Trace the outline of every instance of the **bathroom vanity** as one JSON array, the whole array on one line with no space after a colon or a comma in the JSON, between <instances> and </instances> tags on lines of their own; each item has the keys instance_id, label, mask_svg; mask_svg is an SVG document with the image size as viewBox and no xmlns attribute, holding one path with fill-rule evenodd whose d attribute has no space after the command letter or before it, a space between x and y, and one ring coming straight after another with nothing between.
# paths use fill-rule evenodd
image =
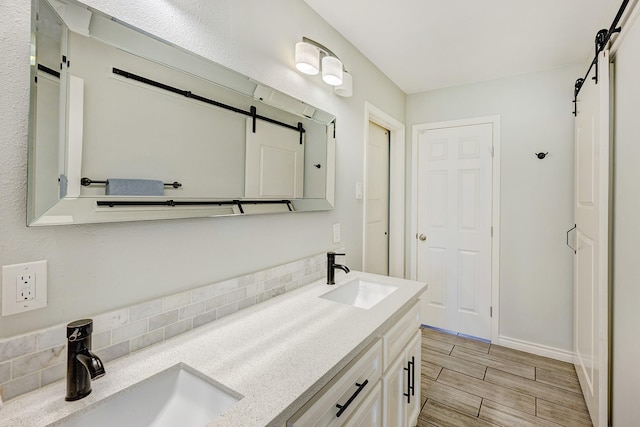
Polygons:
<instances>
[{"instance_id":1,"label":"bathroom vanity","mask_svg":"<svg viewBox=\"0 0 640 427\"><path fill-rule=\"evenodd\" d=\"M170 374L185 371L214 385L233 398L229 407L214 417L207 425L222 426L377 425L402 426L414 425L419 410L420 394L420 341L418 300L428 287L423 283L356 272L347 275L339 272L335 286L328 286L323 279L258 305L246 309L194 330L106 364L106 376L94 382L92 394L76 402L64 402L65 385L63 380L5 403L0 410L0 425L15 426L77 425L78 419L91 420L92 425L100 425L100 407L121 403L143 405L150 393L135 393L160 378L163 382ZM127 410L112 410L108 422L125 425L114 418L126 415Z\"/></svg>"}]
</instances>

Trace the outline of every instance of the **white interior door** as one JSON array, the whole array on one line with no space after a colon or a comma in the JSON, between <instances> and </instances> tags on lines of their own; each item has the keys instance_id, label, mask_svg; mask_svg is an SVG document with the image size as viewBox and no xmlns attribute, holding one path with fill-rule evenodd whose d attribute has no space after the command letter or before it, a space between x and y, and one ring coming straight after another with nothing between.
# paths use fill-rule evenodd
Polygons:
<instances>
[{"instance_id":1,"label":"white interior door","mask_svg":"<svg viewBox=\"0 0 640 427\"><path fill-rule=\"evenodd\" d=\"M421 323L485 339L491 339L491 250L493 125L489 123L473 125L424 130L418 137L417 195L417 246L415 263L417 280L428 282L430 292L422 300Z\"/></svg>"},{"instance_id":2,"label":"white interior door","mask_svg":"<svg viewBox=\"0 0 640 427\"><path fill-rule=\"evenodd\" d=\"M608 222L609 196L609 124L610 112L608 51L599 56L598 73L598 85L592 78L595 74L595 66L590 72L579 93L575 123L576 183L575 200L576 252L574 260L574 335L575 365L582 389L594 426L607 426L608 422Z\"/></svg>"},{"instance_id":3,"label":"white interior door","mask_svg":"<svg viewBox=\"0 0 640 427\"><path fill-rule=\"evenodd\" d=\"M284 199L302 198L304 185L304 144L300 144L300 134L287 128L266 122L259 122L256 133L253 132L253 123L252 118L246 118L246 156L245 179L245 198L261 198Z\"/></svg>"},{"instance_id":4,"label":"white interior door","mask_svg":"<svg viewBox=\"0 0 640 427\"><path fill-rule=\"evenodd\" d=\"M367 148L366 204L365 271L371 273L389 275L389 148L389 131L374 123L369 121L369 136Z\"/></svg>"}]
</instances>

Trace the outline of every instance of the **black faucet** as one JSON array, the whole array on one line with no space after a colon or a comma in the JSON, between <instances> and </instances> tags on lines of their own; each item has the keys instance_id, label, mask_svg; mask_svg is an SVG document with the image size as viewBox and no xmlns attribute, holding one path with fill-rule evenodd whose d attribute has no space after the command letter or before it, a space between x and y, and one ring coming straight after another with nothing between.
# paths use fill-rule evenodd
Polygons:
<instances>
[{"instance_id":1,"label":"black faucet","mask_svg":"<svg viewBox=\"0 0 640 427\"><path fill-rule=\"evenodd\" d=\"M331 252L327 252L327 284L331 285L335 285L335 269L340 269L347 273L351 272L347 266L335 263L335 256L343 256L346 254Z\"/></svg>"},{"instance_id":2,"label":"black faucet","mask_svg":"<svg viewBox=\"0 0 640 427\"><path fill-rule=\"evenodd\" d=\"M96 355L91 352L91 336L93 328L93 323L92 319L84 319L72 322L67 325L67 337L68 341L67 362L67 389L65 401L73 401L82 399L91 393L91 380L99 378L105 375L105 371L103 363Z\"/></svg>"}]
</instances>

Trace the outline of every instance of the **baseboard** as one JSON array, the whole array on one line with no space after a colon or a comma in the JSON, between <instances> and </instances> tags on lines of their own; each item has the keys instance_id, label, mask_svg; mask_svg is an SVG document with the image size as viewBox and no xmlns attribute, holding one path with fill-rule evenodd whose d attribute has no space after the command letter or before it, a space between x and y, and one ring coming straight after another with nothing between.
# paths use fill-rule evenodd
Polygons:
<instances>
[{"instance_id":1,"label":"baseboard","mask_svg":"<svg viewBox=\"0 0 640 427\"><path fill-rule=\"evenodd\" d=\"M541 356L550 358L573 364L574 362L574 353L570 351L521 340L502 336L500 336L496 344L513 349L523 351Z\"/></svg>"}]
</instances>

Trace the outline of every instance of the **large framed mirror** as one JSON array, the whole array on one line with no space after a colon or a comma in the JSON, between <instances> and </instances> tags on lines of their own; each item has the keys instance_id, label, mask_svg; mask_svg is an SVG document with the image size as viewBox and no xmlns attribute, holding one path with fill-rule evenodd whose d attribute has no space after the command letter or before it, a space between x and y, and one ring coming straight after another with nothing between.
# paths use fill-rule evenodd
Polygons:
<instances>
[{"instance_id":1,"label":"large framed mirror","mask_svg":"<svg viewBox=\"0 0 640 427\"><path fill-rule=\"evenodd\" d=\"M27 224L31 226L272 213L285 213L332 209L334 202L335 158L335 117L229 69L142 31L74 0L32 0L32 50L28 171Z\"/></svg>"}]
</instances>

